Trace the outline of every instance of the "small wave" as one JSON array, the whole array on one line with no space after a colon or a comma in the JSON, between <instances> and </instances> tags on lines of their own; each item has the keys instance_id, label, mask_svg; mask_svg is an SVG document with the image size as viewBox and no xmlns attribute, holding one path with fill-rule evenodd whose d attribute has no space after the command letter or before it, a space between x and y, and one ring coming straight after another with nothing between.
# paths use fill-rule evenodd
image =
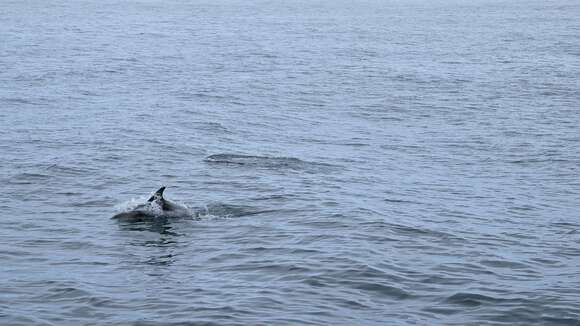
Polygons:
<instances>
[{"instance_id":1,"label":"small wave","mask_svg":"<svg viewBox=\"0 0 580 326\"><path fill-rule=\"evenodd\" d=\"M267 165L286 166L305 163L305 162L296 158L288 157L279 157L257 156L250 155L228 154L216 154L208 156L205 160L206 162L217 163L237 164L242 165Z\"/></svg>"},{"instance_id":2,"label":"small wave","mask_svg":"<svg viewBox=\"0 0 580 326\"><path fill-rule=\"evenodd\" d=\"M33 184L49 180L53 177L47 174L36 173L32 173L24 172L26 173L21 173L14 175L6 181L10 184Z\"/></svg>"},{"instance_id":3,"label":"small wave","mask_svg":"<svg viewBox=\"0 0 580 326\"><path fill-rule=\"evenodd\" d=\"M0 311L0 318L2 318L2 322L6 324L3 325L20 326L36 325L39 326L55 326L56 324L50 322L45 320L43 320L34 316L27 315L25 316L17 314L4 313Z\"/></svg>"},{"instance_id":4,"label":"small wave","mask_svg":"<svg viewBox=\"0 0 580 326\"><path fill-rule=\"evenodd\" d=\"M45 169L47 170L56 173L66 175L83 175L87 173L89 171L85 168L82 168L67 166L62 165L58 164L52 164Z\"/></svg>"},{"instance_id":5,"label":"small wave","mask_svg":"<svg viewBox=\"0 0 580 326\"><path fill-rule=\"evenodd\" d=\"M222 134L231 134L232 132L226 127L220 123L216 122L201 122L197 127L196 125L196 130L201 130L208 131L213 133Z\"/></svg>"},{"instance_id":6,"label":"small wave","mask_svg":"<svg viewBox=\"0 0 580 326\"><path fill-rule=\"evenodd\" d=\"M55 287L48 290L48 292L42 298L53 301L58 300L66 300L78 298L82 298L87 297L91 295L91 293L77 287L69 286L65 286L61 287Z\"/></svg>"},{"instance_id":7,"label":"small wave","mask_svg":"<svg viewBox=\"0 0 580 326\"><path fill-rule=\"evenodd\" d=\"M529 269L531 268L527 264L516 262L507 261L501 260L481 260L480 263L485 266L489 267L500 268L505 268L514 270Z\"/></svg>"},{"instance_id":8,"label":"small wave","mask_svg":"<svg viewBox=\"0 0 580 326\"><path fill-rule=\"evenodd\" d=\"M400 300L411 298L411 294L406 291L402 289L397 287L379 283L362 282L348 282L353 288L372 293L376 294L376 295L389 297Z\"/></svg>"},{"instance_id":9,"label":"small wave","mask_svg":"<svg viewBox=\"0 0 580 326\"><path fill-rule=\"evenodd\" d=\"M565 159L549 158L527 158L525 159L517 159L506 161L506 163L513 164L527 165L530 164L553 163L564 163L572 162L574 161Z\"/></svg>"},{"instance_id":10,"label":"small wave","mask_svg":"<svg viewBox=\"0 0 580 326\"><path fill-rule=\"evenodd\" d=\"M7 103L22 104L33 104L35 103L29 100L30 99L20 98L2 98L2 102L3 101Z\"/></svg>"},{"instance_id":11,"label":"small wave","mask_svg":"<svg viewBox=\"0 0 580 326\"><path fill-rule=\"evenodd\" d=\"M101 199L99 200L91 200L80 202L72 203L71 206L76 207L105 207L110 203L108 202L110 201Z\"/></svg>"},{"instance_id":12,"label":"small wave","mask_svg":"<svg viewBox=\"0 0 580 326\"><path fill-rule=\"evenodd\" d=\"M388 203L392 203L409 204L415 204L418 202L413 201L400 199L390 198L385 198L384 201Z\"/></svg>"},{"instance_id":13,"label":"small wave","mask_svg":"<svg viewBox=\"0 0 580 326\"><path fill-rule=\"evenodd\" d=\"M465 306L473 307L482 305L488 303L490 304L514 300L519 300L517 299L511 299L497 298L481 294L473 293L459 292L447 297L444 301L449 304L455 304Z\"/></svg>"},{"instance_id":14,"label":"small wave","mask_svg":"<svg viewBox=\"0 0 580 326\"><path fill-rule=\"evenodd\" d=\"M229 154L216 154L206 157L204 161L210 163L243 166L252 166L261 168L280 169L307 170L315 168L332 167L332 165L323 163L303 161L297 158L289 157L281 157L259 156L251 155Z\"/></svg>"},{"instance_id":15,"label":"small wave","mask_svg":"<svg viewBox=\"0 0 580 326\"><path fill-rule=\"evenodd\" d=\"M23 172L15 174L8 179L8 183L17 184L28 184L37 183L50 180L58 176L72 176L85 175L88 171L88 170L81 168L70 167L57 164L53 164L47 165L42 164L34 166L36 168L32 168L30 172Z\"/></svg>"},{"instance_id":16,"label":"small wave","mask_svg":"<svg viewBox=\"0 0 580 326\"><path fill-rule=\"evenodd\" d=\"M219 203L213 203L205 206L192 209L196 218L201 219L209 219L230 218L247 216L268 213L276 210L265 210L250 206L236 205L231 205Z\"/></svg>"}]
</instances>

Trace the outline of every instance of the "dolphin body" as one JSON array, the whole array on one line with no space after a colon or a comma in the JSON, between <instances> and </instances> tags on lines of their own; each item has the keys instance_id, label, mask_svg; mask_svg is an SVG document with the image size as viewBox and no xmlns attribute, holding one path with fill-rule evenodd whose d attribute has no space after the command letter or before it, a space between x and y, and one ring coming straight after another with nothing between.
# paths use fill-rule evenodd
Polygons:
<instances>
[{"instance_id":1,"label":"dolphin body","mask_svg":"<svg viewBox=\"0 0 580 326\"><path fill-rule=\"evenodd\" d=\"M163 193L166 188L165 185L156 191L144 204L140 204L128 211L122 212L115 215L111 218L126 221L141 221L150 220L158 218L187 217L192 215L191 211L186 207L163 198Z\"/></svg>"}]
</instances>

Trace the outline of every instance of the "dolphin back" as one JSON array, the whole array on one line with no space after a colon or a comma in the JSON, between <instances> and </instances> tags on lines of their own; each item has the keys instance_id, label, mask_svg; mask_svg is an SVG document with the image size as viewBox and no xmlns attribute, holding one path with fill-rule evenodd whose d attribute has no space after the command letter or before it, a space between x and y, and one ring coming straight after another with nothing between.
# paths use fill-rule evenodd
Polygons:
<instances>
[{"instance_id":1,"label":"dolphin back","mask_svg":"<svg viewBox=\"0 0 580 326\"><path fill-rule=\"evenodd\" d=\"M149 220L157 218L178 217L189 217L194 216L187 206L164 199L163 193L166 188L165 185L156 191L147 201L146 203L140 204L127 211L116 214L111 218L126 221L138 221Z\"/></svg>"},{"instance_id":2,"label":"dolphin back","mask_svg":"<svg viewBox=\"0 0 580 326\"><path fill-rule=\"evenodd\" d=\"M146 214L142 211L127 211L129 212L124 212L117 214L112 217L112 219L115 219L125 221L141 221L150 217L150 216Z\"/></svg>"}]
</instances>

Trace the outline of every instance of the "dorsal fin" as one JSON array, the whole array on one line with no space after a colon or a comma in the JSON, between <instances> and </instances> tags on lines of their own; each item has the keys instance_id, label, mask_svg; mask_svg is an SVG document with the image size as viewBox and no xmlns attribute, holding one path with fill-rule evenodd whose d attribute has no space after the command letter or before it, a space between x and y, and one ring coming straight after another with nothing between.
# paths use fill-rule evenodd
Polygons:
<instances>
[{"instance_id":1,"label":"dorsal fin","mask_svg":"<svg viewBox=\"0 0 580 326\"><path fill-rule=\"evenodd\" d=\"M159 199L163 200L163 193L166 188L167 187L163 186L157 190L148 200L148 202L152 202L155 200L159 200Z\"/></svg>"}]
</instances>

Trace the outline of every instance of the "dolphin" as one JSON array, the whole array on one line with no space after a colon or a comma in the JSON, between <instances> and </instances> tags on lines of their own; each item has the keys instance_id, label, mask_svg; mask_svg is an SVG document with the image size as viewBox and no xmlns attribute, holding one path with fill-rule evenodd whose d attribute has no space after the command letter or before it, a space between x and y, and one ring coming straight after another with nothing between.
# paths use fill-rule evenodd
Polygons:
<instances>
[{"instance_id":1,"label":"dolphin","mask_svg":"<svg viewBox=\"0 0 580 326\"><path fill-rule=\"evenodd\" d=\"M159 218L184 217L192 216L191 212L187 207L168 200L163 197L163 193L167 187L163 186L150 196L146 203L140 204L127 211L116 214L111 218L115 219L129 221L138 221L149 220Z\"/></svg>"}]
</instances>

